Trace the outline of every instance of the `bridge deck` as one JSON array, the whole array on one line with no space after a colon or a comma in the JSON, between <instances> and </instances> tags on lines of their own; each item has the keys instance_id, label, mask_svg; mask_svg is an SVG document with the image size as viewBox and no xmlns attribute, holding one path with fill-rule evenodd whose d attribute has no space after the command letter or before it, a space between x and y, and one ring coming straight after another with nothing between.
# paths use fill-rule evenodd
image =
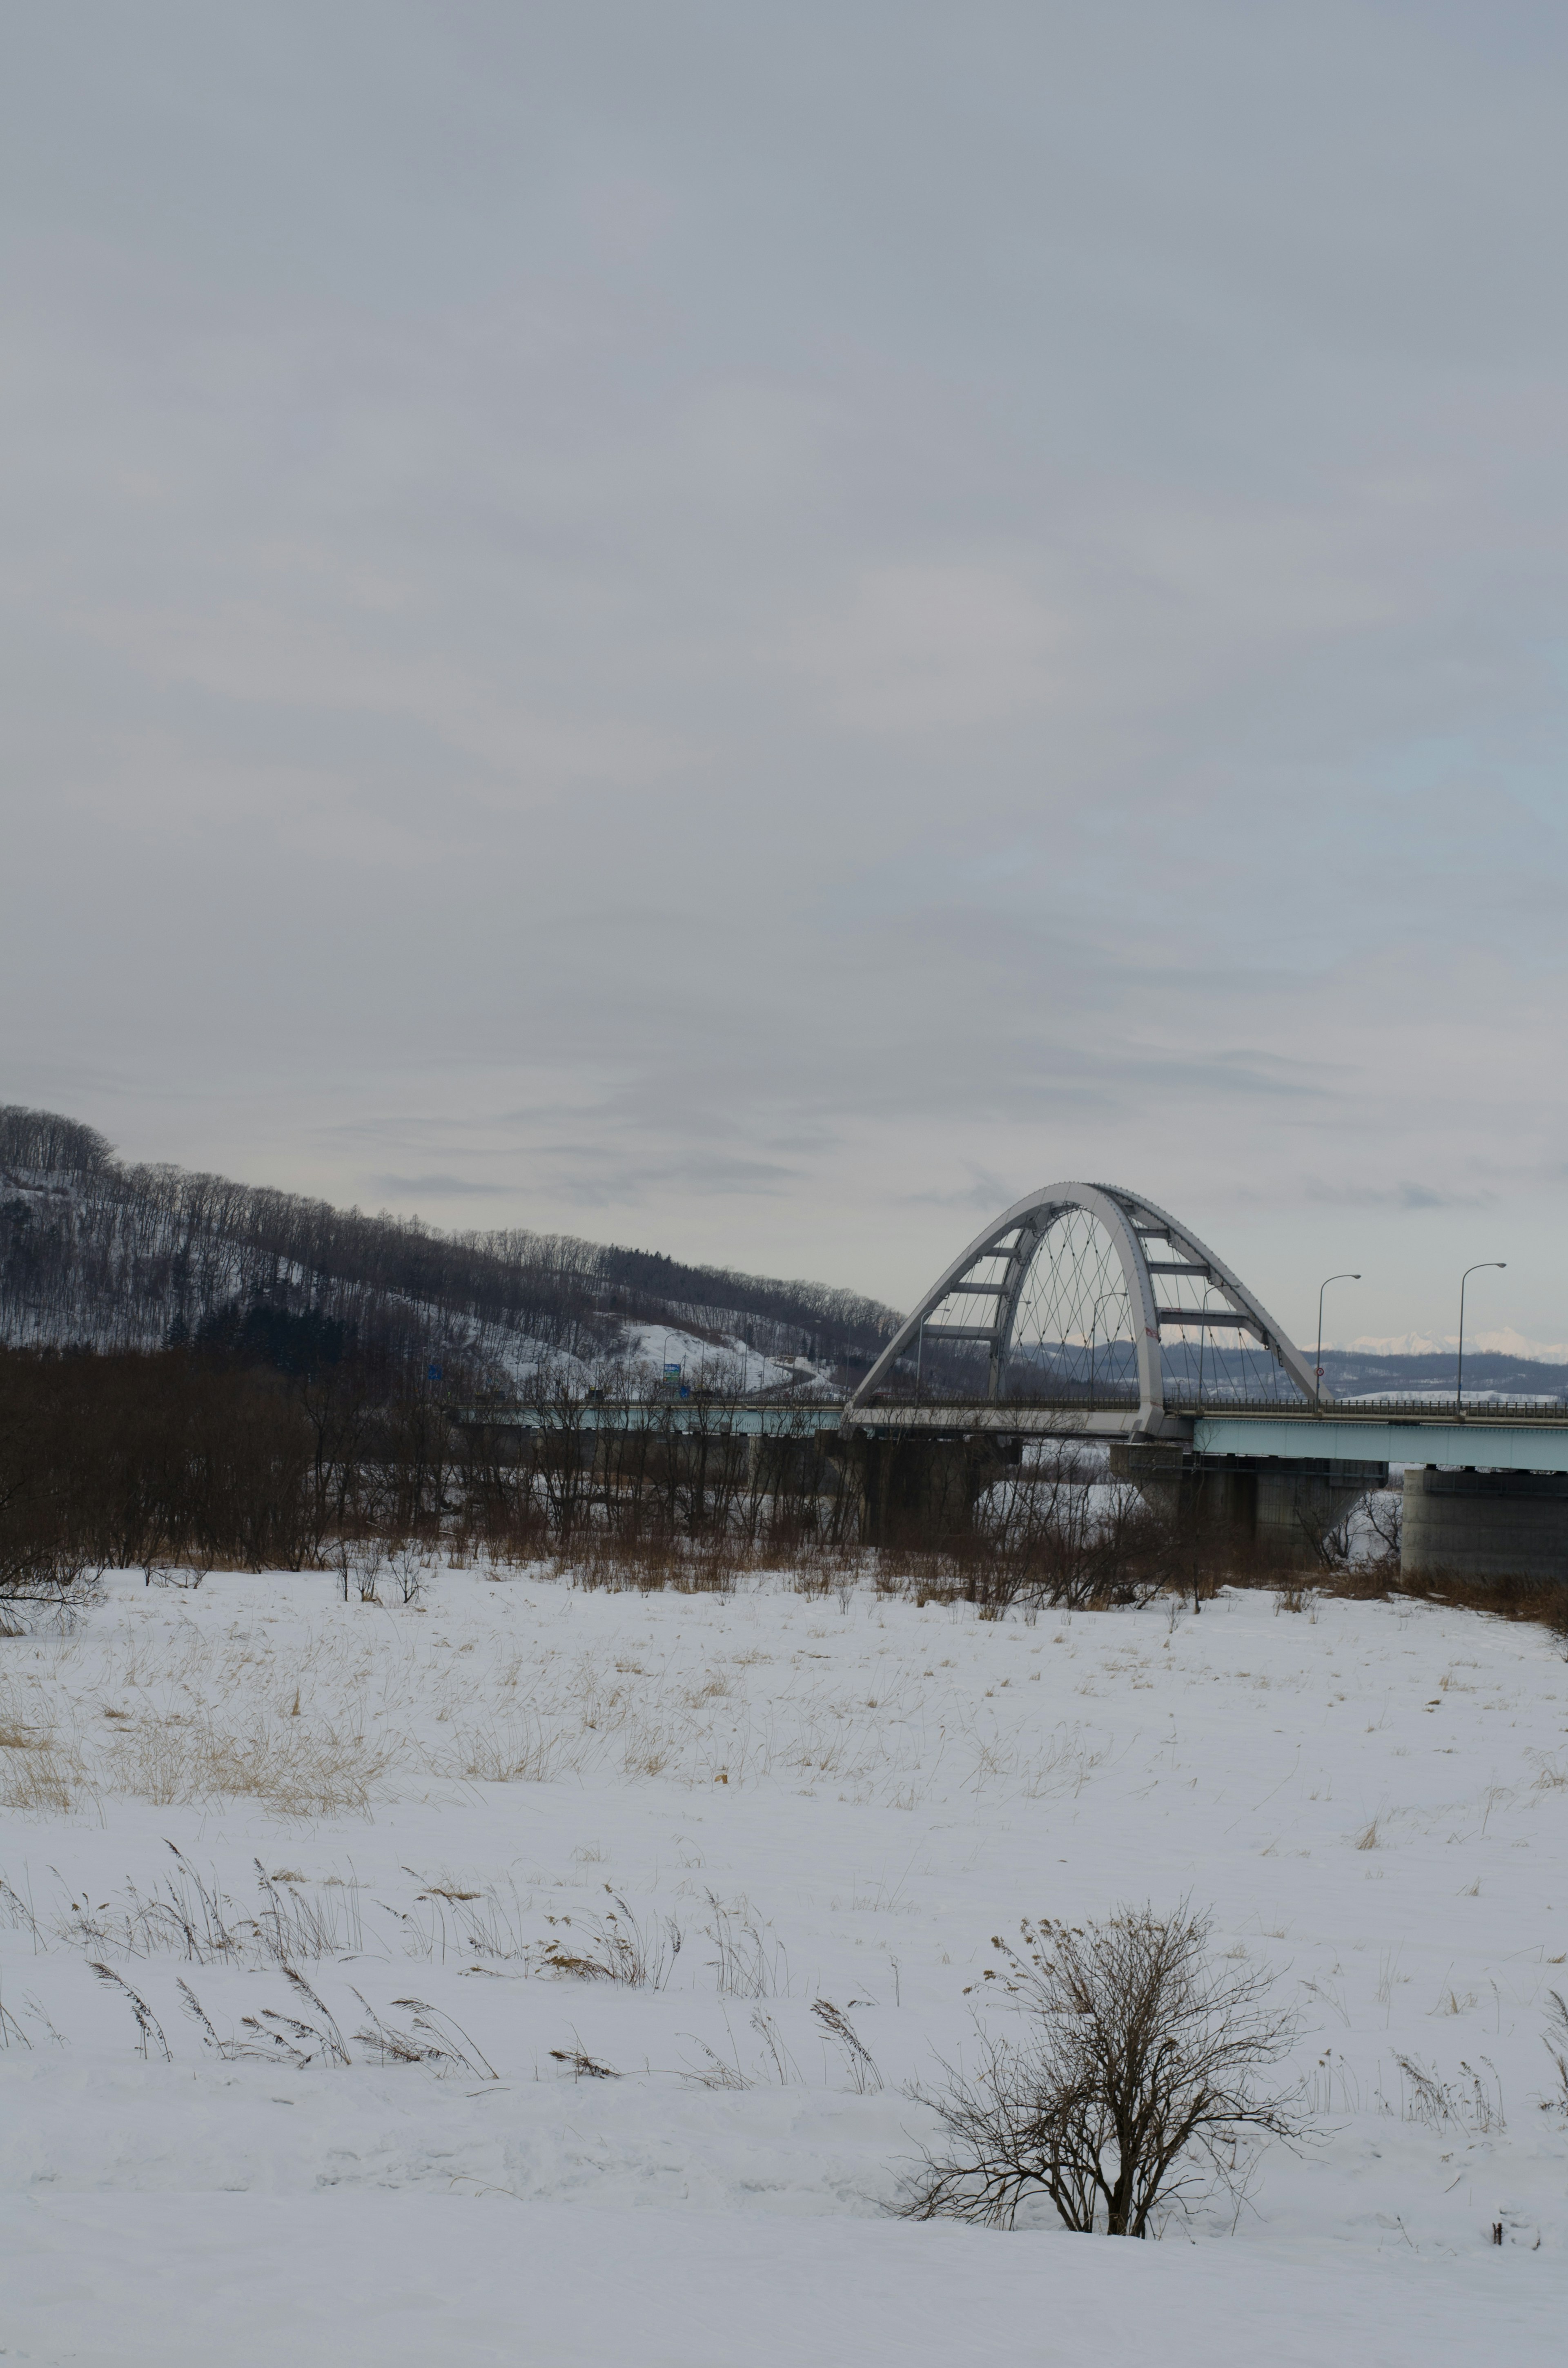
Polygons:
<instances>
[{"instance_id":1,"label":"bridge deck","mask_svg":"<svg viewBox=\"0 0 1568 2368\"><path fill-rule=\"evenodd\" d=\"M1414 1405L1382 1407L1328 1406L1314 1411L1295 1405L1167 1408L1158 1436L1207 1455L1568 1472L1568 1406ZM655 1398L541 1406L514 1404L452 1408L458 1420L534 1429L618 1429L646 1428L735 1435L802 1436L814 1429L837 1429L843 1414L842 1402ZM858 1409L855 1429L875 1437L993 1434L1002 1437L1114 1442L1139 1433L1140 1409L1128 1404L1074 1406L1057 1401L924 1399L892 1401Z\"/></svg>"}]
</instances>

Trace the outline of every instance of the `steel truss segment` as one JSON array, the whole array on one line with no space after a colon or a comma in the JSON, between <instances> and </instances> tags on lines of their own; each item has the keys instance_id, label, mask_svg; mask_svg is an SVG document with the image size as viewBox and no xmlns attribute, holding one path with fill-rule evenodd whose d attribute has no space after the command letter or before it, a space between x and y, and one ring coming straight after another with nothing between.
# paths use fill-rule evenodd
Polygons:
<instances>
[{"instance_id":1,"label":"steel truss segment","mask_svg":"<svg viewBox=\"0 0 1568 2368\"><path fill-rule=\"evenodd\" d=\"M1140 1402L1137 1429L1159 1430L1166 1409L1161 1348L1161 1326L1182 1331L1210 1328L1254 1334L1306 1399L1313 1396L1313 1382L1291 1343L1264 1307L1206 1245L1156 1203L1108 1184L1073 1181L1050 1185L1015 1203L971 1241L924 1296L845 1405L843 1426L851 1429L900 1358L916 1345L923 1331L931 1338L989 1343L987 1396L998 1399L1026 1287L1043 1246L1060 1221L1080 1212L1107 1235L1119 1275L1137 1364ZM1197 1277L1225 1300L1226 1307L1186 1310L1158 1306L1152 1275L1157 1273ZM968 1295L995 1299L995 1315L985 1322L930 1321L945 1301ZM1171 1256L1151 1261L1149 1247L1167 1245ZM977 1266L992 1268L984 1280L968 1281ZM998 1280L994 1261L1004 1261Z\"/></svg>"},{"instance_id":2,"label":"steel truss segment","mask_svg":"<svg viewBox=\"0 0 1568 2368\"><path fill-rule=\"evenodd\" d=\"M1234 1314L1250 1318L1250 1326L1305 1399L1314 1400L1314 1379L1284 1330L1257 1299L1208 1246L1170 1214L1148 1201L1139 1201L1135 1206L1165 1231L1165 1239L1186 1258L1208 1269L1212 1285L1221 1292ZM1195 1314L1190 1321L1194 1328L1201 1326L1201 1314ZM1322 1403L1332 1403L1331 1393L1322 1393Z\"/></svg>"}]
</instances>

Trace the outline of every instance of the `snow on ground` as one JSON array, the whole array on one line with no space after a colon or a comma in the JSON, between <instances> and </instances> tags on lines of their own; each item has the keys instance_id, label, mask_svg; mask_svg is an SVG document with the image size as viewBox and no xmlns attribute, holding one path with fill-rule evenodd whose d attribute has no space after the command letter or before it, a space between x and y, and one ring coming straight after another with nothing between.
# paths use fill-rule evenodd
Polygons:
<instances>
[{"instance_id":1,"label":"snow on ground","mask_svg":"<svg viewBox=\"0 0 1568 2368\"><path fill-rule=\"evenodd\" d=\"M796 1363L765 1355L736 1336L724 1336L716 1341L683 1330L678 1326L629 1322L621 1325L614 1361L627 1366L640 1387L660 1381L670 1367L678 1366L683 1382L722 1390L754 1391L774 1389L797 1378Z\"/></svg>"},{"instance_id":2,"label":"snow on ground","mask_svg":"<svg viewBox=\"0 0 1568 2368\"><path fill-rule=\"evenodd\" d=\"M328 1576L214 1576L194 1595L118 1577L72 1628L0 1645L5 1917L0 1915L0 2339L12 2357L62 2362L428 2362L740 2363L1108 2360L1556 2362L1568 2287L1568 2134L1541 2035L1551 1989L1568 1990L1568 1669L1542 1631L1428 1607L1328 1600L1293 1616L1266 1593L1231 1594L1203 1609L982 1622L970 1607L762 1583L736 1597L588 1593L544 1577L436 1573L420 1606L342 1604ZM1297 2063L1318 2114L1308 2150L1270 2149L1245 2204L1219 2198L1148 2246L1063 2238L1045 2214L1011 2235L893 2221L884 2209L926 2116L901 2090L963 2048L991 1938L1041 1912L1071 1919L1186 1897L1215 1913L1214 1946L1266 1964L1304 2018ZM551 1971L547 1955L594 1957L619 1937L651 1965L641 1987ZM850 2017L883 2084L854 2070L812 2013L824 1998ZM1448 2115L1422 2120L1395 2055L1417 2058L1448 2095ZM445 2060L381 2060L436 2043ZM333 2027L350 2061L322 2060Z\"/></svg>"}]
</instances>

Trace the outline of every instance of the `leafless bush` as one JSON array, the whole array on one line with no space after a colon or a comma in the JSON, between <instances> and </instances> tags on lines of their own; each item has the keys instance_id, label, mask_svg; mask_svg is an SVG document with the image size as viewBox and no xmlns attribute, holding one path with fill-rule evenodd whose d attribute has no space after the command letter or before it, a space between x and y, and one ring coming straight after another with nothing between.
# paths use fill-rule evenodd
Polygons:
<instances>
[{"instance_id":1,"label":"leafless bush","mask_svg":"<svg viewBox=\"0 0 1568 2368\"><path fill-rule=\"evenodd\" d=\"M1376 1542L1375 1563L1396 1574L1401 1563L1403 1533L1403 1494L1395 1489L1375 1491L1364 1499L1361 1508L1372 1537Z\"/></svg>"},{"instance_id":2,"label":"leafless bush","mask_svg":"<svg viewBox=\"0 0 1568 2368\"><path fill-rule=\"evenodd\" d=\"M423 1552L416 1541L398 1537L390 1543L386 1556L392 1584L396 1587L401 1603L405 1606L416 1605L423 1598L426 1577L426 1566Z\"/></svg>"},{"instance_id":3,"label":"leafless bush","mask_svg":"<svg viewBox=\"0 0 1568 2368\"><path fill-rule=\"evenodd\" d=\"M381 1538L369 1537L359 1542L354 1563L354 1577L360 1602L379 1602L378 1582L385 1559L385 1549Z\"/></svg>"},{"instance_id":4,"label":"leafless bush","mask_svg":"<svg viewBox=\"0 0 1568 2368\"><path fill-rule=\"evenodd\" d=\"M1038 2189L1072 2230L1144 2237L1157 2206L1176 2207L1211 2180L1240 2192L1250 2148L1271 2135L1290 2140L1302 2132L1297 2092L1260 2091L1257 2076L1284 2056L1295 2034L1294 2019L1267 2006L1267 1973L1208 1961L1208 1920L1184 1907L1165 1917L1130 1907L1082 1929L1025 1922L1021 1952L998 1939L1002 1988L1024 2017L1022 2035L998 2037L980 2029L980 2068L971 2076L944 2064L945 2087L909 2092L939 2116L943 2135L909 2180L903 2214L915 2218L949 2217L1010 2227L1023 2201Z\"/></svg>"},{"instance_id":5,"label":"leafless bush","mask_svg":"<svg viewBox=\"0 0 1568 2368\"><path fill-rule=\"evenodd\" d=\"M372 1534L361 1536L340 1535L329 1542L325 1556L338 1577L343 1602L349 1601L351 1586L361 1602L378 1602L377 1583L387 1555L382 1539Z\"/></svg>"}]
</instances>

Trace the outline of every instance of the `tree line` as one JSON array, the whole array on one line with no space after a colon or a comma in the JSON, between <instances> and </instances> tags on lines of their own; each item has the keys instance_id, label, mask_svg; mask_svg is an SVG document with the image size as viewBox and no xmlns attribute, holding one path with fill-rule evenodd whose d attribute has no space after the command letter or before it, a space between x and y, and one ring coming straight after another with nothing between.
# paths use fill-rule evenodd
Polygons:
<instances>
[{"instance_id":1,"label":"tree line","mask_svg":"<svg viewBox=\"0 0 1568 2368\"><path fill-rule=\"evenodd\" d=\"M125 1165L97 1132L67 1117L15 1107L0 1108L0 1340L141 1351L187 1341L221 1309L261 1304L341 1323L395 1355L506 1367L508 1348L519 1342L585 1361L608 1353L625 1322L672 1323L710 1337L741 1336L757 1351L862 1369L879 1353L899 1320L892 1310L854 1292L683 1263L651 1252L525 1230L444 1232L413 1218L338 1209L324 1201L165 1165Z\"/></svg>"},{"instance_id":2,"label":"tree line","mask_svg":"<svg viewBox=\"0 0 1568 2368\"><path fill-rule=\"evenodd\" d=\"M0 1348L0 1599L62 1600L96 1570L128 1567L196 1585L211 1568L338 1568L344 1576L404 1541L463 1562L476 1554L513 1563L545 1554L722 1547L784 1552L838 1540L846 1526L841 1490L811 1407L786 1414L786 1436L756 1440L734 1423L734 1397L705 1394L690 1404L608 1408L602 1390L535 1377L524 1419L460 1419L448 1388L460 1400L472 1378L459 1372L435 1383L423 1365L317 1318L262 1310L260 1319L209 1324L188 1341L150 1352Z\"/></svg>"}]
</instances>

